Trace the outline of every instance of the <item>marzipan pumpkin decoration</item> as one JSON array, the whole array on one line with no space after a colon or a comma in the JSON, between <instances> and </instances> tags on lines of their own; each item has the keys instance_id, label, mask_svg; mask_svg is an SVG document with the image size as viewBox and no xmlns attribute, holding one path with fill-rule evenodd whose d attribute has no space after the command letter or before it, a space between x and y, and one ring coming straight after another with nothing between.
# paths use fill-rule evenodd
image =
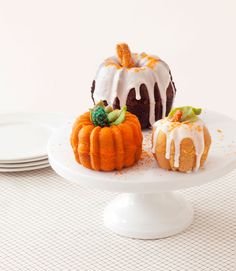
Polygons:
<instances>
[{"instance_id":1,"label":"marzipan pumpkin decoration","mask_svg":"<svg viewBox=\"0 0 236 271\"><path fill-rule=\"evenodd\" d=\"M115 110L110 106L105 107L103 102L99 102L94 108L77 118L72 129L71 139L71 143L74 153L76 161L87 168L99 171L105 171L120 170L123 168L133 166L140 158L142 151L142 136L141 127L138 118L134 115L128 112L126 106L122 107L120 110L116 109Z\"/></svg>"}]
</instances>

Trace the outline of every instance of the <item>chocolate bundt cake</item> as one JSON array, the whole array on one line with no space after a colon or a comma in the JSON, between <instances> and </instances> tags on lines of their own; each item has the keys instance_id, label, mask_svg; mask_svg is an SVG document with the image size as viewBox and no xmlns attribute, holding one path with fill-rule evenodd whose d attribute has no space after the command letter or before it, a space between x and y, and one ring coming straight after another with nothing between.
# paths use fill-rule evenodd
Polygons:
<instances>
[{"instance_id":1,"label":"chocolate bundt cake","mask_svg":"<svg viewBox=\"0 0 236 271\"><path fill-rule=\"evenodd\" d=\"M91 88L92 98L95 104L101 100L107 105L112 105L114 109L119 109L126 104L127 110L137 116L141 124L142 128L148 128L156 121L168 115L171 109L176 92L175 86L168 65L158 57L148 55L144 53L140 54L131 54L131 53L127 44L117 44L117 56L114 56L107 59L101 64Z\"/></svg>"}]
</instances>

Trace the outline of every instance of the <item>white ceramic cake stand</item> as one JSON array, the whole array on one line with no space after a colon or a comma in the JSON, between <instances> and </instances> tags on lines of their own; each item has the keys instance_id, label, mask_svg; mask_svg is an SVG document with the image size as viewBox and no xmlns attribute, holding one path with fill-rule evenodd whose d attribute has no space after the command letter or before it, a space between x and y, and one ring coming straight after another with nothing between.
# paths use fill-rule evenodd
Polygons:
<instances>
[{"instance_id":1,"label":"white ceramic cake stand","mask_svg":"<svg viewBox=\"0 0 236 271\"><path fill-rule=\"evenodd\" d=\"M174 191L204 184L210 181L221 177L233 170L236 166L236 122L226 116L216 113L207 111L202 113L202 117L207 124L212 136L212 145L207 163L206 162L205 168L195 173L186 174L182 173L165 171L157 167L156 163L151 154L146 152L143 159L135 166L118 172L98 172L84 168L75 162L71 147L69 141L69 135L71 131L71 123L54 134L51 138L48 145L48 154L50 163L53 169L60 175L66 179L87 187L121 193L105 207L103 218L105 226L117 234L132 238L145 239L154 239L166 237L182 232L193 222L193 210L189 202L180 194ZM150 146L150 132L145 135L144 146L149 152Z\"/></svg>"}]
</instances>

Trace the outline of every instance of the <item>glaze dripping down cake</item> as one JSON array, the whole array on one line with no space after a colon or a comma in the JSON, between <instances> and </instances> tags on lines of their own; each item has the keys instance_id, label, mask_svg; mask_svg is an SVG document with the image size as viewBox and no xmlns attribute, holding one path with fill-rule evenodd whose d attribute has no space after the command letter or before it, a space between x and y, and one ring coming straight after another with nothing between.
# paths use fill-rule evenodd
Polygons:
<instances>
[{"instance_id":1,"label":"glaze dripping down cake","mask_svg":"<svg viewBox=\"0 0 236 271\"><path fill-rule=\"evenodd\" d=\"M152 144L152 151L159 166L164 169L183 172L197 171L204 166L204 164L207 158L211 143L211 137L209 132L203 121L198 117L201 113L201 109L187 106L176 108L171 110L168 117L158 121L153 125Z\"/></svg>"},{"instance_id":2,"label":"glaze dripping down cake","mask_svg":"<svg viewBox=\"0 0 236 271\"><path fill-rule=\"evenodd\" d=\"M142 128L148 128L156 121L168 115L171 109L176 92L175 86L168 65L162 60L159 57L148 55L144 53L139 54L131 53L127 44L117 44L117 55L106 59L100 66L92 85L91 91L93 100L95 104L101 100L103 100L105 104L113 106L113 108L118 109L125 105L127 106L127 110L137 116L141 124Z\"/></svg>"}]
</instances>

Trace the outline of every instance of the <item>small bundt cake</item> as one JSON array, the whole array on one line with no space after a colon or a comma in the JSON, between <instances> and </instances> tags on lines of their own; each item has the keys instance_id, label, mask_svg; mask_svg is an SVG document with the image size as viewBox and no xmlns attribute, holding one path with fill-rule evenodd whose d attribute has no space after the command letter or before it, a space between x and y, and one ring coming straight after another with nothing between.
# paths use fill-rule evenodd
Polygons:
<instances>
[{"instance_id":1,"label":"small bundt cake","mask_svg":"<svg viewBox=\"0 0 236 271\"><path fill-rule=\"evenodd\" d=\"M120 110L114 110L109 106L107 107L101 102L92 109L79 117L75 122L72 130L71 139L71 143L74 153L76 161L87 168L100 171L106 171L119 170L125 167L129 167L135 164L140 158L142 151L142 136L141 127L138 118L134 115L126 111L126 105Z\"/></svg>"},{"instance_id":2,"label":"small bundt cake","mask_svg":"<svg viewBox=\"0 0 236 271\"><path fill-rule=\"evenodd\" d=\"M117 44L117 55L109 58L104 61L99 68L91 89L92 97L95 104L101 100L107 105L113 106L114 109L119 109L126 104L128 111L136 115L141 123L142 128L149 128L155 121L167 116L171 109L176 92L175 86L168 65L158 57L145 54L131 54L131 53L127 44Z\"/></svg>"},{"instance_id":3,"label":"small bundt cake","mask_svg":"<svg viewBox=\"0 0 236 271\"><path fill-rule=\"evenodd\" d=\"M197 116L201 113L201 109L194 108L187 105L186 107L174 108L167 117L158 121L153 125L152 144L152 151L157 162L160 167L169 170L184 172L196 171L203 166L207 158L209 149L211 144L211 137L209 132L202 120Z\"/></svg>"}]
</instances>

